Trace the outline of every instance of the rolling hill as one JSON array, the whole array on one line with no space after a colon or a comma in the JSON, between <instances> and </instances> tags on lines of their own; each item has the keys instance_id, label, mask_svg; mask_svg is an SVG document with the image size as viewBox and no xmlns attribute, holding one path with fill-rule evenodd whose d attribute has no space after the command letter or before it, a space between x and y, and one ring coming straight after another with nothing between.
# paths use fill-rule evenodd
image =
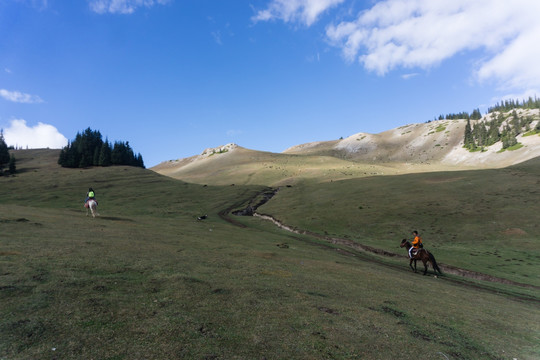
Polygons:
<instances>
[{"instance_id":1,"label":"rolling hill","mask_svg":"<svg viewBox=\"0 0 540 360\"><path fill-rule=\"evenodd\" d=\"M231 217L232 209L240 209L269 188L262 186L223 186L191 184L144 169L122 166L103 168L67 169L57 165L58 150L17 150L18 174L0 177L0 317L0 358L19 359L49 358L76 359L384 359L424 357L428 359L536 359L540 353L539 339L538 206L538 158L502 169L381 176L352 177L342 173L329 173L328 164L345 165L333 156L313 156L314 175L328 172L324 180L302 181L281 191L260 209L287 224L319 235L286 232L257 217ZM526 286L463 278L451 274L423 276L412 272L398 242L413 226L421 231L439 261L518 282ZM85 217L82 201L89 185L97 190L101 217ZM368 244L396 254L391 257L364 252L332 239ZM302 161L303 155L288 155L289 161ZM208 158L243 151L237 148ZM244 150L244 159L260 155ZM330 181L334 177L346 177L339 181ZM265 153L269 162L275 156ZM207 213L205 221L196 218Z\"/></svg>"},{"instance_id":2,"label":"rolling hill","mask_svg":"<svg viewBox=\"0 0 540 360\"><path fill-rule=\"evenodd\" d=\"M283 185L305 180L320 181L340 180L350 178L377 175L391 175L409 173L451 170L500 168L519 163L540 156L540 135L529 136L519 135L516 140L523 146L518 149L502 151L502 142L484 147L482 151L471 152L463 147L466 120L441 120L425 123L407 125L377 134L359 133L343 139L310 143L294 146L279 154L246 149L234 144L207 149L202 154L183 159L164 161L151 169L158 173L189 182L219 184L246 184ZM538 124L539 110L519 110L519 116L534 118L533 127ZM472 125L489 120L487 114L483 119L470 121Z\"/></svg>"}]
</instances>

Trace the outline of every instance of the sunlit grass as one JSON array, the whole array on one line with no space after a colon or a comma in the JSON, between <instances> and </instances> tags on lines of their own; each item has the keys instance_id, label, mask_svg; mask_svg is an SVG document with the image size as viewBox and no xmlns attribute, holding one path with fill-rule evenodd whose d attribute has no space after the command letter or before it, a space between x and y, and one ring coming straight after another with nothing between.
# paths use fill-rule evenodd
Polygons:
<instances>
[{"instance_id":1,"label":"sunlit grass","mask_svg":"<svg viewBox=\"0 0 540 360\"><path fill-rule=\"evenodd\" d=\"M405 260L383 258L339 247L313 237L288 233L258 218L237 218L242 227L225 222L219 215L224 209L241 207L262 190L262 186L209 186L181 183L146 170L131 168L79 169L59 169L50 158L30 151L36 162L19 154L21 173L15 177L0 179L2 200L0 204L0 316L0 358L15 359L44 358L81 359L307 359L371 359L416 358L420 352L427 358L475 359L534 358L538 353L540 311L536 302L506 287L500 291L478 283L447 277L437 278L411 273ZM341 235L400 251L395 243L412 222L425 234L428 245L436 242L428 235L432 225L456 231L481 228L482 217L466 226L451 215L441 222L434 195L444 191L479 191L483 176L460 174L412 178L372 179L367 182L306 184L284 187L265 209L299 227ZM501 219L514 212L520 229L536 236L521 210L526 206L533 213L536 202L517 197L516 206L500 215ZM82 201L89 185L96 189L101 216L95 219L85 216ZM529 187L528 167L510 170L507 174L516 193ZM475 244L465 239L454 242L470 252L480 253ZM518 242L532 254L538 249L534 240ZM436 256L445 259L445 241L437 242ZM505 242L496 239L499 253L511 253ZM493 200L487 196L488 205L477 200L476 209L484 212ZM423 210L429 200L418 200L426 189L433 209ZM485 192L504 197L499 188L485 188ZM387 227L407 214L400 227ZM199 222L195 217L208 213L208 219ZM409 195L400 195L401 186L409 190Z\"/></svg>"}]
</instances>

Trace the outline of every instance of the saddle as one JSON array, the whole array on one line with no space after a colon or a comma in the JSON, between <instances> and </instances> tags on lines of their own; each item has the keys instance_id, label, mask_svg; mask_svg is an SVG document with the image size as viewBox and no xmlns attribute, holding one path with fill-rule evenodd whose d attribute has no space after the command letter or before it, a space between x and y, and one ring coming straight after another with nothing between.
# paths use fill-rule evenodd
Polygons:
<instances>
[{"instance_id":1,"label":"saddle","mask_svg":"<svg viewBox=\"0 0 540 360\"><path fill-rule=\"evenodd\" d=\"M418 254L418 253L421 249L419 248L417 249L413 247L411 247L409 251L409 257L412 258Z\"/></svg>"},{"instance_id":2,"label":"saddle","mask_svg":"<svg viewBox=\"0 0 540 360\"><path fill-rule=\"evenodd\" d=\"M90 200L94 200L96 202L96 206L98 204L97 200L95 198L91 198L91 199L86 200L84 204L84 207L88 209L89 207L89 202Z\"/></svg>"}]
</instances>

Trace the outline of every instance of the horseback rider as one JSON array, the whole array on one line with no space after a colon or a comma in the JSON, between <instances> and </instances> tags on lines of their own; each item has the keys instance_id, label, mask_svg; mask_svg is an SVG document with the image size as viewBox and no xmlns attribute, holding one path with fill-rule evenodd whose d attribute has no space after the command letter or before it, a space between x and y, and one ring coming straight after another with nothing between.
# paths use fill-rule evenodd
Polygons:
<instances>
[{"instance_id":1,"label":"horseback rider","mask_svg":"<svg viewBox=\"0 0 540 360\"><path fill-rule=\"evenodd\" d=\"M423 248L422 240L418 233L416 230L412 232L412 234L414 237L413 241L411 243L412 247L409 250L409 257L412 258L413 256L413 250L415 253L421 248Z\"/></svg>"},{"instance_id":2,"label":"horseback rider","mask_svg":"<svg viewBox=\"0 0 540 360\"><path fill-rule=\"evenodd\" d=\"M96 201L97 204L97 200L95 198L95 193L93 189L93 188L90 187L87 193L87 196L85 200L85 206L89 200L92 199Z\"/></svg>"}]
</instances>

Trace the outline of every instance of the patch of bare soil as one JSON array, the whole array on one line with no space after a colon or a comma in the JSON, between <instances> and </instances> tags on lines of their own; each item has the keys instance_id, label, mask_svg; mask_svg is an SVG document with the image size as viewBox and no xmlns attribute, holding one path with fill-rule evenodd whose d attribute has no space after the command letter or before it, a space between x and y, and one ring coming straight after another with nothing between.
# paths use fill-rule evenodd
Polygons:
<instances>
[{"instance_id":1,"label":"patch of bare soil","mask_svg":"<svg viewBox=\"0 0 540 360\"><path fill-rule=\"evenodd\" d=\"M528 234L523 230L518 228L510 228L503 231L502 230L502 234L509 236L523 236Z\"/></svg>"},{"instance_id":2,"label":"patch of bare soil","mask_svg":"<svg viewBox=\"0 0 540 360\"><path fill-rule=\"evenodd\" d=\"M21 255L21 253L20 252L10 251L0 251L0 256L17 255Z\"/></svg>"}]
</instances>

